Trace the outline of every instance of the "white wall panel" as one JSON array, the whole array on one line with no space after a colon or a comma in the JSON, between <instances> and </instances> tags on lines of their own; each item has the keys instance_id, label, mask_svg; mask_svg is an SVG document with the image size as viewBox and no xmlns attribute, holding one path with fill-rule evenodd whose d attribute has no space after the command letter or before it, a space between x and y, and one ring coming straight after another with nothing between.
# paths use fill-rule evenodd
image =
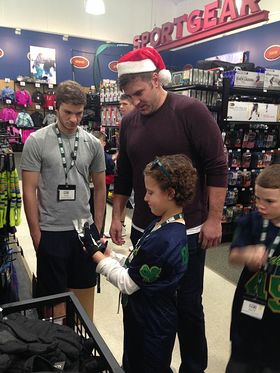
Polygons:
<instances>
[{"instance_id":1,"label":"white wall panel","mask_svg":"<svg viewBox=\"0 0 280 373\"><path fill-rule=\"evenodd\" d=\"M9 27L18 27L24 29L54 33L67 34L71 35L96 39L124 42L132 42L133 36L146 30L151 30L156 24L160 25L166 21L173 18L176 7L173 0L142 0L138 1L130 0L105 0L106 10L106 15L97 16L86 14L84 10L84 0L50 0L37 2L39 0L0 0L0 26Z\"/></svg>"}]
</instances>

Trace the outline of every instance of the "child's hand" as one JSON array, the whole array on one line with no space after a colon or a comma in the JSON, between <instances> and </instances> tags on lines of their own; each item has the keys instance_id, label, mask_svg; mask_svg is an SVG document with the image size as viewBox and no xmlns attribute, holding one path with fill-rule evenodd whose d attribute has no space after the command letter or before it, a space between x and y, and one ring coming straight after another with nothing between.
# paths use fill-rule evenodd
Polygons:
<instances>
[{"instance_id":1,"label":"child's hand","mask_svg":"<svg viewBox=\"0 0 280 373\"><path fill-rule=\"evenodd\" d=\"M100 240L100 241L106 248L104 252L103 251L104 256L110 256L111 250L108 246L108 240L104 237L103 236Z\"/></svg>"},{"instance_id":2,"label":"child's hand","mask_svg":"<svg viewBox=\"0 0 280 373\"><path fill-rule=\"evenodd\" d=\"M260 244L258 245L248 245L244 251L244 263L250 270L255 271L259 270L266 262L268 257L268 254L265 246Z\"/></svg>"}]
</instances>

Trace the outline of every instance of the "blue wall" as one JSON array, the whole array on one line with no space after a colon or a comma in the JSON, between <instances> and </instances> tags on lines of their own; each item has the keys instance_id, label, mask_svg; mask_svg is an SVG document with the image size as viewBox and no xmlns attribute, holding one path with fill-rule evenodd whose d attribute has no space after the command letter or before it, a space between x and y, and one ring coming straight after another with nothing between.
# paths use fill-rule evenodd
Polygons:
<instances>
[{"instance_id":1,"label":"blue wall","mask_svg":"<svg viewBox=\"0 0 280 373\"><path fill-rule=\"evenodd\" d=\"M175 51L167 51L161 53L167 66L175 70L181 70L184 65L189 64L195 66L198 60L200 60L218 55L240 51L249 51L249 61L254 62L256 66L263 66L267 68L280 69L280 59L273 61L266 61L263 56L265 49L274 44L280 44L280 22L276 22L271 24L265 25L259 27L223 37L210 41L202 43L186 48Z\"/></svg>"},{"instance_id":2,"label":"blue wall","mask_svg":"<svg viewBox=\"0 0 280 373\"><path fill-rule=\"evenodd\" d=\"M15 79L19 75L30 75L30 64L27 55L31 46L35 46L47 48L52 48L56 50L56 61L57 83L67 79L74 79L84 86L89 86L93 84L93 60L97 47L104 43L101 41L75 37L69 37L69 41L62 41L62 35L51 34L22 30L20 35L16 35L13 28L8 28L0 27L0 48L5 52L4 56L0 60L0 78L6 78ZM118 60L125 53L132 49L132 45L125 47L115 47L107 48L100 57L100 74L96 74L102 79L117 79L117 74L108 69L108 63L114 60ZM89 59L90 63L89 67L85 69L80 69L74 68L74 76L72 66L69 61L73 55L81 55Z\"/></svg>"}]
</instances>

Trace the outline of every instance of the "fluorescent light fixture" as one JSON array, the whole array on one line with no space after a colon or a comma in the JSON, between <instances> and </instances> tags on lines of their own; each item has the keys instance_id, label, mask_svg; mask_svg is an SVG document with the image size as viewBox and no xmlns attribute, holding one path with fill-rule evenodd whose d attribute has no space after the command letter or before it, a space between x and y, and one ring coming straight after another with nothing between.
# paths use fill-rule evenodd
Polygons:
<instances>
[{"instance_id":1,"label":"fluorescent light fixture","mask_svg":"<svg viewBox=\"0 0 280 373\"><path fill-rule=\"evenodd\" d=\"M16 28L15 31L16 36L17 35L21 35L21 29L20 28Z\"/></svg>"},{"instance_id":2,"label":"fluorescent light fixture","mask_svg":"<svg viewBox=\"0 0 280 373\"><path fill-rule=\"evenodd\" d=\"M95 15L100 15L105 14L105 5L103 0L86 0L85 9L86 13L87 13Z\"/></svg>"}]
</instances>

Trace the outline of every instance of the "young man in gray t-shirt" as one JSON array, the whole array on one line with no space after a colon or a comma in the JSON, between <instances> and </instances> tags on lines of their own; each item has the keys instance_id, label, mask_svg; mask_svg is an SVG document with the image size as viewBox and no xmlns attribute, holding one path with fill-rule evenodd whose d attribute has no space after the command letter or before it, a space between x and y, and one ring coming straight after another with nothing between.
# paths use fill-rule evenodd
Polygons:
<instances>
[{"instance_id":1,"label":"young man in gray t-shirt","mask_svg":"<svg viewBox=\"0 0 280 373\"><path fill-rule=\"evenodd\" d=\"M95 266L92 261L84 252L73 224L73 220L82 218L87 220L91 225L94 221L100 232L102 226L105 204L105 169L104 152L98 140L79 126L86 101L81 85L73 81L66 81L59 84L57 91L57 122L35 132L30 135L24 146L21 163L24 207L30 231L37 257L37 296L43 296L59 293L71 289L78 297L91 318L93 314L94 288L96 281ZM94 218L91 214L89 202L90 196L89 179L93 181L95 191L94 196Z\"/></svg>"}]
</instances>

